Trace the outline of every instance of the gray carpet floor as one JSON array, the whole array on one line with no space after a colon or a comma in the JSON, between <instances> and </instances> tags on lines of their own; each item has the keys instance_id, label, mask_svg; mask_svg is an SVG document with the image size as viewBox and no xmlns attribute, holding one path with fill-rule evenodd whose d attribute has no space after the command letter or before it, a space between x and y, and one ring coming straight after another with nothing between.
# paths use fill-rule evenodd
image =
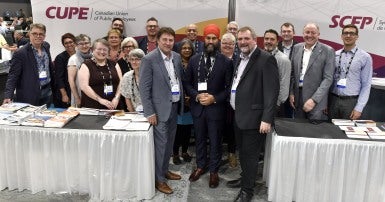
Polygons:
<instances>
[{"instance_id":1,"label":"gray carpet floor","mask_svg":"<svg viewBox=\"0 0 385 202\"><path fill-rule=\"evenodd\" d=\"M221 201L225 202L229 201L233 201L240 189L232 189L226 187L226 182L235 179L239 178L240 168L239 164L236 168L230 168L227 163L226 158L227 154L223 154L224 158L219 171L220 183L218 187L214 189L210 188L208 184L209 178L209 174L207 173L202 176L197 182L190 182L188 178L190 174L195 167L195 158L189 163L183 163L180 165L174 165L170 160L170 170L182 175L182 180L174 181L169 181L169 185L173 188L174 192L173 194L167 195L157 191L154 197L150 200L142 200L145 202L181 202L186 201L191 202L214 201ZM66 193L58 194L53 194L47 195L45 191L33 194L28 190L10 190L7 189L0 191L0 202L96 202L90 199L88 195L81 195L74 193L70 194ZM262 174L259 174L252 202L267 202L267 189L264 182L261 182ZM260 170L262 170L263 164L260 164Z\"/></svg>"}]
</instances>

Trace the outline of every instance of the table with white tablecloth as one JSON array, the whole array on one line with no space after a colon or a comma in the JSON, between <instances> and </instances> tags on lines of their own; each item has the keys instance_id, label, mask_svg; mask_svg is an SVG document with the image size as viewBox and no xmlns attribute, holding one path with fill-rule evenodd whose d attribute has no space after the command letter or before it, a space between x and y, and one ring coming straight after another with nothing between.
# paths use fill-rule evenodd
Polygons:
<instances>
[{"instance_id":1,"label":"table with white tablecloth","mask_svg":"<svg viewBox=\"0 0 385 202\"><path fill-rule=\"evenodd\" d=\"M268 192L268 201L278 202L385 202L385 143L381 141L371 141L347 139L342 135L343 133L335 126L329 123L324 123L317 125L313 125L309 123L300 123L304 125L280 120L276 125L286 125L271 136L271 142L270 159L265 163L269 164L267 176ZM304 135L293 135L296 129L298 134L307 132L311 133L308 138ZM283 133L289 133L284 135L279 135ZM304 128L305 124L308 129Z\"/></svg>"},{"instance_id":2,"label":"table with white tablecloth","mask_svg":"<svg viewBox=\"0 0 385 202\"><path fill-rule=\"evenodd\" d=\"M78 193L83 194L88 193L92 199L109 201L114 200L124 200L131 199L135 200L150 199L155 195L154 156L154 149L152 127L147 131L111 131L96 129L78 129L64 128L60 129L50 128L30 127L10 126L2 125L0 129L0 189L17 189L21 191L27 189L35 193L45 190L47 194L54 193ZM85 125L103 122L104 117L82 117ZM82 123L74 119L74 128L81 127Z\"/></svg>"}]
</instances>

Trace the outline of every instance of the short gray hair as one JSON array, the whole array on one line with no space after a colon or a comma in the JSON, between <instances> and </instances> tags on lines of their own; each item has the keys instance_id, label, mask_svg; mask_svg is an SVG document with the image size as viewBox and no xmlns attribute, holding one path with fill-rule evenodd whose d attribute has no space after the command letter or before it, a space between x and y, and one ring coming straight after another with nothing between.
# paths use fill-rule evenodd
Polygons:
<instances>
[{"instance_id":1,"label":"short gray hair","mask_svg":"<svg viewBox=\"0 0 385 202\"><path fill-rule=\"evenodd\" d=\"M221 43L224 39L228 39L234 42L236 41L236 40L235 36L231 33L226 33L222 36Z\"/></svg>"},{"instance_id":2,"label":"short gray hair","mask_svg":"<svg viewBox=\"0 0 385 202\"><path fill-rule=\"evenodd\" d=\"M129 42L131 42L134 46L135 49L138 48L138 44L136 40L132 37L126 37L121 43L121 48L122 48Z\"/></svg>"},{"instance_id":3,"label":"short gray hair","mask_svg":"<svg viewBox=\"0 0 385 202\"><path fill-rule=\"evenodd\" d=\"M138 48L137 48L135 49L134 49L130 51L128 56L131 57L135 57L140 58L140 59L144 57L145 53L143 52L144 51Z\"/></svg>"}]
</instances>

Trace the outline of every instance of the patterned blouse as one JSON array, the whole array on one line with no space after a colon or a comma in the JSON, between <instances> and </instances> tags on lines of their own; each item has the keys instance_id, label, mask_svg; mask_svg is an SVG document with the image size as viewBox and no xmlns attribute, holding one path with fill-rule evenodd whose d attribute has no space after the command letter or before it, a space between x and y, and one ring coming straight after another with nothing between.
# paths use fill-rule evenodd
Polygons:
<instances>
[{"instance_id":1,"label":"patterned blouse","mask_svg":"<svg viewBox=\"0 0 385 202\"><path fill-rule=\"evenodd\" d=\"M126 98L130 99L134 109L136 109L137 106L142 105L141 99L140 97L138 85L139 85L137 81L136 83L135 77L134 70L128 71L130 72L125 73L122 79L121 86L121 95L125 97Z\"/></svg>"}]
</instances>

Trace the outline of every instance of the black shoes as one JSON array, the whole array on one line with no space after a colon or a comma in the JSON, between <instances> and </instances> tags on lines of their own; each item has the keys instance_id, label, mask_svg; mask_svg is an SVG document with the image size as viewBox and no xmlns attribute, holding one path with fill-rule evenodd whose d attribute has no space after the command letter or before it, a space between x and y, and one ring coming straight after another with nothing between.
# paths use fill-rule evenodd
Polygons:
<instances>
[{"instance_id":1,"label":"black shoes","mask_svg":"<svg viewBox=\"0 0 385 202\"><path fill-rule=\"evenodd\" d=\"M228 181L226 184L226 186L229 188L240 188L241 186L241 178L237 178L239 179Z\"/></svg>"},{"instance_id":2,"label":"black shoes","mask_svg":"<svg viewBox=\"0 0 385 202\"><path fill-rule=\"evenodd\" d=\"M188 153L182 153L182 157L185 162L191 162L192 158Z\"/></svg>"},{"instance_id":3,"label":"black shoes","mask_svg":"<svg viewBox=\"0 0 385 202\"><path fill-rule=\"evenodd\" d=\"M175 155L171 158L173 159L173 163L176 165L180 165L182 163L180 159L179 155Z\"/></svg>"},{"instance_id":4,"label":"black shoes","mask_svg":"<svg viewBox=\"0 0 385 202\"><path fill-rule=\"evenodd\" d=\"M235 202L250 202L253 196L252 194L249 194L244 191L240 190L240 191L234 201Z\"/></svg>"}]
</instances>

